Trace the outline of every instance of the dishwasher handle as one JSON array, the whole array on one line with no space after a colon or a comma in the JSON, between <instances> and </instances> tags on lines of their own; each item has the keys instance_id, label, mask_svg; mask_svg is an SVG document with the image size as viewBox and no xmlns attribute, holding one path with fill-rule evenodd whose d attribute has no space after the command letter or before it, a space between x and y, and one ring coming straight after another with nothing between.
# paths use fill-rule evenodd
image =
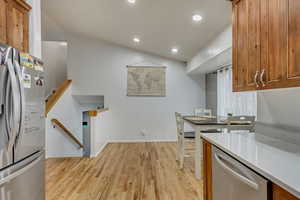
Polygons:
<instances>
[{"instance_id":1,"label":"dishwasher handle","mask_svg":"<svg viewBox=\"0 0 300 200\"><path fill-rule=\"evenodd\" d=\"M227 160L227 159L222 156L217 154L218 153L214 153L214 156L216 160L220 165L222 168L228 172L233 176L242 182L246 184L255 190L258 190L259 188L258 184L246 177L237 172L228 166L222 161L221 160L221 159L225 160L229 162L231 162Z\"/></svg>"}]
</instances>

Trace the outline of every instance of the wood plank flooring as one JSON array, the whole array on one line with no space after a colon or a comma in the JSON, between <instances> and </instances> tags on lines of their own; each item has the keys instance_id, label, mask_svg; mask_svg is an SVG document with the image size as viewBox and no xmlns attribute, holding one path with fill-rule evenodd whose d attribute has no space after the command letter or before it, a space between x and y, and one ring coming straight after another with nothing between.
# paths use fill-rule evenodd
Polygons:
<instances>
[{"instance_id":1,"label":"wood plank flooring","mask_svg":"<svg viewBox=\"0 0 300 200\"><path fill-rule=\"evenodd\" d=\"M101 154L96 158L72 158L48 159L46 163L46 200L202 200L202 182L195 179L194 174L192 157L187 159L186 166L183 170L180 170L175 159L176 143L118 143L116 144L108 144Z\"/></svg>"}]
</instances>

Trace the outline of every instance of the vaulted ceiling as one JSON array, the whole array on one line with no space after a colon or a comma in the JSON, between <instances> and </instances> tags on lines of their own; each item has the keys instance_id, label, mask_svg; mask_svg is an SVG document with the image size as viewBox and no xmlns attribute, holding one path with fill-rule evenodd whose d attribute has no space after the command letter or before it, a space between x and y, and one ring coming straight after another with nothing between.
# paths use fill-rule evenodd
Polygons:
<instances>
[{"instance_id":1,"label":"vaulted ceiling","mask_svg":"<svg viewBox=\"0 0 300 200\"><path fill-rule=\"evenodd\" d=\"M231 6L229 2L224 0L136 0L136 4L131 4L126 0L42 0L42 7L43 11L67 31L72 33L76 33L90 37L107 41L124 46L166 57L182 61L187 61L227 26L231 21ZM200 22L196 22L191 19L194 14L199 14L203 18ZM175 46L179 50L177 54L170 52ZM141 41L136 44L133 40L134 37L138 37Z\"/></svg>"}]
</instances>

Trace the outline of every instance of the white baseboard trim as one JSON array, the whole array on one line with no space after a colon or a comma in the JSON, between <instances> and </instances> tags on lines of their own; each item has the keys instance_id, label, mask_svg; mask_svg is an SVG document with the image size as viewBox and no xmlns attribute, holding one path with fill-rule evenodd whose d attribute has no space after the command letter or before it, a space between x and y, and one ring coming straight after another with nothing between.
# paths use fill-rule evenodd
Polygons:
<instances>
[{"instance_id":1,"label":"white baseboard trim","mask_svg":"<svg viewBox=\"0 0 300 200\"><path fill-rule=\"evenodd\" d=\"M93 158L97 157L104 149L108 144L110 142L106 141L95 155L91 155L90 157Z\"/></svg>"},{"instance_id":2,"label":"white baseboard trim","mask_svg":"<svg viewBox=\"0 0 300 200\"><path fill-rule=\"evenodd\" d=\"M51 158L79 158L83 157L83 154L73 154L69 153L71 154L58 154L46 155L45 157L46 159Z\"/></svg>"},{"instance_id":3,"label":"white baseboard trim","mask_svg":"<svg viewBox=\"0 0 300 200\"><path fill-rule=\"evenodd\" d=\"M163 140L108 140L107 143L151 143L158 142L156 143L163 142L177 142L176 138L175 140L165 139L167 140L161 139Z\"/></svg>"},{"instance_id":4,"label":"white baseboard trim","mask_svg":"<svg viewBox=\"0 0 300 200\"><path fill-rule=\"evenodd\" d=\"M101 153L104 149L109 143L151 143L168 142L177 142L177 140L163 139L159 139L161 140L107 140L102 146L96 154L90 156L90 158L94 158L101 154ZM47 154L46 159L51 158L62 158L67 157L65 158L72 157L83 157L83 155L73 154L68 154L64 155L48 155Z\"/></svg>"}]
</instances>

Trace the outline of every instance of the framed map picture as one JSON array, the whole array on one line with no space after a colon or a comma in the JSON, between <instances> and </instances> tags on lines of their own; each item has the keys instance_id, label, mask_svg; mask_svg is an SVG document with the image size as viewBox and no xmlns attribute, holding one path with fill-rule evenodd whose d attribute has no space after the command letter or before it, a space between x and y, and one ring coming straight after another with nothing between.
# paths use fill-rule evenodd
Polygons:
<instances>
[{"instance_id":1,"label":"framed map picture","mask_svg":"<svg viewBox=\"0 0 300 200\"><path fill-rule=\"evenodd\" d=\"M166 96L166 67L154 67L156 66L151 67L147 66L148 67L142 66L127 66L128 73L127 76L127 96Z\"/></svg>"}]
</instances>

